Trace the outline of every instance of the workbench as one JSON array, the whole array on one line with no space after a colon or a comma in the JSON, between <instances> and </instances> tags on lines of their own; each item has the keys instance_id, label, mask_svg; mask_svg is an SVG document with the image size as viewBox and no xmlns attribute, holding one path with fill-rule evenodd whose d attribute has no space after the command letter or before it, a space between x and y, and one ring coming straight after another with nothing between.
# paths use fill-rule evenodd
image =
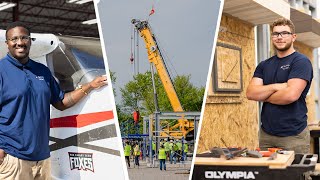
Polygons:
<instances>
[{"instance_id":1,"label":"workbench","mask_svg":"<svg viewBox=\"0 0 320 180\"><path fill-rule=\"evenodd\" d=\"M317 155L307 155L299 154L295 155L293 151L288 151L288 154L277 154L277 157L273 160L268 160L267 161L268 157L257 158L247 157L236 157L230 160L226 160L223 156L219 158L203 157L196 157L194 161L194 166L192 178L193 180L204 179L246 179L269 180L275 180L279 179L286 180L296 180L304 179L303 173L314 170L317 159Z\"/></svg>"},{"instance_id":2,"label":"workbench","mask_svg":"<svg viewBox=\"0 0 320 180\"><path fill-rule=\"evenodd\" d=\"M313 151L313 153L318 155L318 157L320 157L319 150L319 144L320 130L320 126L316 125L312 125L308 127L310 131L310 136L312 139L313 143L311 145L311 149L312 147L311 151ZM319 160L318 158L318 162L320 162Z\"/></svg>"}]
</instances>

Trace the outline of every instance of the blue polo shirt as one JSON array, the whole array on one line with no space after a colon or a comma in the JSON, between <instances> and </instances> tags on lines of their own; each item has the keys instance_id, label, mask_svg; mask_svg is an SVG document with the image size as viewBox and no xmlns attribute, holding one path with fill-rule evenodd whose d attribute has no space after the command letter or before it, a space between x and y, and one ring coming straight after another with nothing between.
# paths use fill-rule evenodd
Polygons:
<instances>
[{"instance_id":1,"label":"blue polo shirt","mask_svg":"<svg viewBox=\"0 0 320 180\"><path fill-rule=\"evenodd\" d=\"M261 62L257 67L254 73L254 77L257 77L263 79L263 84L265 85L277 83L284 83L293 78L297 78L302 79L307 81L307 84L301 95L298 100L290 104L286 105L278 105L266 102L263 103L261 115L261 126L264 131L269 134L277 136L291 136L296 135L300 133L306 128L307 124L307 108L306 104L305 99L310 87L312 81L313 75L312 65L309 59L305 55L295 52L285 57L281 58L274 56L266 60Z\"/></svg>"},{"instance_id":2,"label":"blue polo shirt","mask_svg":"<svg viewBox=\"0 0 320 180\"><path fill-rule=\"evenodd\" d=\"M7 54L7 56L0 60L0 148L4 150L7 153L18 158L26 160L35 161L44 160L50 156L49 142L50 116L50 104L63 100L64 92L60 90L60 88L58 84L47 67L30 59L28 61L24 66L17 60Z\"/></svg>"}]
</instances>

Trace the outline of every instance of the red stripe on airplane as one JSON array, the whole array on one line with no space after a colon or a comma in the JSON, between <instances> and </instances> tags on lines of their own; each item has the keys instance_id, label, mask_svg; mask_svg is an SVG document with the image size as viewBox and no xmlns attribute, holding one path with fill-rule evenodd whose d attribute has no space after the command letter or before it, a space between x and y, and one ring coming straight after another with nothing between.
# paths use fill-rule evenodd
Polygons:
<instances>
[{"instance_id":1,"label":"red stripe on airplane","mask_svg":"<svg viewBox=\"0 0 320 180\"><path fill-rule=\"evenodd\" d=\"M98 112L94 113L82 114L70 116L63 117L50 119L52 120L50 122L50 126L51 128L68 127L76 127L78 128L93 124L100 122L109 120L114 118L113 113L112 111L105 111L103 112Z\"/></svg>"}]
</instances>

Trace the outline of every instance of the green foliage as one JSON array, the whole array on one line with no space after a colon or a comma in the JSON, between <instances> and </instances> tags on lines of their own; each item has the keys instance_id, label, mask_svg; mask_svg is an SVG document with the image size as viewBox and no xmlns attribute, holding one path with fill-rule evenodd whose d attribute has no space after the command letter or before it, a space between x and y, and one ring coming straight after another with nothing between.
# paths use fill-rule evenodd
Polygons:
<instances>
[{"instance_id":1,"label":"green foliage","mask_svg":"<svg viewBox=\"0 0 320 180\"><path fill-rule=\"evenodd\" d=\"M177 76L174 80L174 84L177 94L184 109L184 111L201 111L202 104L204 92L205 91L204 87L198 88L191 84L190 79L190 75L184 75L180 76Z\"/></svg>"},{"instance_id":2,"label":"green foliage","mask_svg":"<svg viewBox=\"0 0 320 180\"><path fill-rule=\"evenodd\" d=\"M116 83L116 79L115 72L109 71L112 84Z\"/></svg>"},{"instance_id":3,"label":"green foliage","mask_svg":"<svg viewBox=\"0 0 320 180\"><path fill-rule=\"evenodd\" d=\"M109 71L111 80L111 83L109 83L110 85L112 83L113 84L114 84L116 83L116 79L115 72ZM114 96L116 96L116 92L114 86L113 88L113 92Z\"/></svg>"},{"instance_id":4,"label":"green foliage","mask_svg":"<svg viewBox=\"0 0 320 180\"><path fill-rule=\"evenodd\" d=\"M153 92L152 79L151 72L147 72L144 74L139 74L135 76L133 80L127 83L124 88L120 88L120 90L122 97L122 103L124 107L130 107L133 109L139 109L140 113L144 114L142 115L147 115L152 113L155 111L154 102L154 96ZM155 76L157 87L161 87L160 86L159 82L159 77ZM159 88L158 89L157 91L159 91Z\"/></svg>"},{"instance_id":5,"label":"green foliage","mask_svg":"<svg viewBox=\"0 0 320 180\"><path fill-rule=\"evenodd\" d=\"M147 73L136 75L133 80L127 83L124 88L120 89L122 97L122 103L124 107L130 107L133 109L139 108L141 115L147 115L151 114L155 111L154 100L154 95L152 83L152 79L151 72L145 72ZM177 76L173 81L177 95L185 111L200 111L201 109L204 91L203 87L199 88L195 87L190 81L190 75L183 75L181 76ZM157 93L159 110L162 111L173 111L170 103L163 86L158 75L156 73L155 75L156 89Z\"/></svg>"},{"instance_id":6,"label":"green foliage","mask_svg":"<svg viewBox=\"0 0 320 180\"><path fill-rule=\"evenodd\" d=\"M135 134L136 132L136 130L134 126L133 115L131 112L125 112L119 108L121 107L119 106L117 106L117 110L118 118L121 130L121 133L126 134ZM139 127L138 132L141 133L142 131L142 124L140 120L139 123Z\"/></svg>"},{"instance_id":7,"label":"green foliage","mask_svg":"<svg viewBox=\"0 0 320 180\"><path fill-rule=\"evenodd\" d=\"M127 83L124 87L120 89L122 100L121 108L118 108L118 117L120 125L126 127L125 134L129 133L133 133L136 131L133 127L133 118L132 111L138 109L140 113L140 122L139 120L140 132L138 133L142 133L142 116L147 116L155 112L154 94L152 82L152 76L150 71L145 73L136 75L133 80ZM204 88L202 87L199 88L194 86L190 81L190 75L182 75L174 78L173 82L177 94L184 111L200 111L202 104L204 92ZM163 112L168 111L174 111L170 103L164 88L158 75L155 73L155 78L156 88L158 100L158 106L159 110Z\"/></svg>"}]
</instances>

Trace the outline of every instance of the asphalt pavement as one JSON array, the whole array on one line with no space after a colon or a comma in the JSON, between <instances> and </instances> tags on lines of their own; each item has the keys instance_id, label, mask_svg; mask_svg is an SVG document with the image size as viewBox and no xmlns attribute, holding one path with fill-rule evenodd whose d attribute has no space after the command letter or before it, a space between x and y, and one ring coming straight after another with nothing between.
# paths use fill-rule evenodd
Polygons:
<instances>
[{"instance_id":1,"label":"asphalt pavement","mask_svg":"<svg viewBox=\"0 0 320 180\"><path fill-rule=\"evenodd\" d=\"M191 161L187 161L183 163L180 162L176 164L170 164L170 162L166 161L166 171L163 170L161 171L158 164L158 161L156 161L156 167L149 167L148 163L145 160L141 161L140 159L140 165L139 167L135 166L134 168L134 162L130 162L131 166L128 170L130 180L150 180L148 179L157 180L188 180L189 178L189 174L191 166Z\"/></svg>"}]
</instances>

